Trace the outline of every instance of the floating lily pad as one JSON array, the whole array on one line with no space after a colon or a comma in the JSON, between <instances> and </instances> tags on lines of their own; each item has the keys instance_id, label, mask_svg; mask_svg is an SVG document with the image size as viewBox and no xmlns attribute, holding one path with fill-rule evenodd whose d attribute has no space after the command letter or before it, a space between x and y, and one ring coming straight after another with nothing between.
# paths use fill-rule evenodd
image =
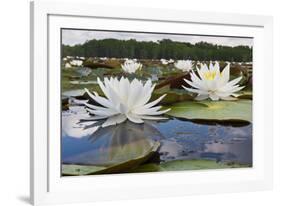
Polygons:
<instances>
[{"instance_id":1,"label":"floating lily pad","mask_svg":"<svg viewBox=\"0 0 281 206\"><path fill-rule=\"evenodd\" d=\"M78 165L70 165L64 164L66 165L62 165L62 172L64 176L77 175L86 175L93 172L102 170L106 168L107 167L95 166Z\"/></svg>"},{"instance_id":2,"label":"floating lily pad","mask_svg":"<svg viewBox=\"0 0 281 206\"><path fill-rule=\"evenodd\" d=\"M164 105L171 104L179 102L188 100L192 100L193 98L190 94L186 93L182 93L174 91L168 91L170 92L162 93L153 93L152 96L151 101L152 101L158 98L164 94L166 94L165 98L162 100L161 101L161 105Z\"/></svg>"},{"instance_id":3,"label":"floating lily pad","mask_svg":"<svg viewBox=\"0 0 281 206\"><path fill-rule=\"evenodd\" d=\"M71 90L63 92L62 95L66 97L71 97L82 96L85 92L85 90L83 89L78 89L74 90Z\"/></svg>"},{"instance_id":4,"label":"floating lily pad","mask_svg":"<svg viewBox=\"0 0 281 206\"><path fill-rule=\"evenodd\" d=\"M241 91L239 94L239 99L252 99L253 97L252 91L248 90L244 90L246 91Z\"/></svg>"},{"instance_id":5,"label":"floating lily pad","mask_svg":"<svg viewBox=\"0 0 281 206\"><path fill-rule=\"evenodd\" d=\"M71 155L63 159L63 169L62 174L67 175L99 174L124 172L137 167L155 155L160 145L159 141L162 137L158 130L149 124L135 124L128 121L116 126L111 126L99 129L89 136L87 140L92 144L97 144L101 147L94 147L90 150ZM90 125L85 127L86 131L94 127Z\"/></svg>"},{"instance_id":6,"label":"floating lily pad","mask_svg":"<svg viewBox=\"0 0 281 206\"><path fill-rule=\"evenodd\" d=\"M220 163L215 161L209 160L173 160L175 161L170 161L160 164L160 165L152 163L142 165L137 168L130 171L131 172L147 172L168 171L175 171L192 170L213 169L237 168L241 168L248 167L250 166L245 164L231 163Z\"/></svg>"},{"instance_id":7,"label":"floating lily pad","mask_svg":"<svg viewBox=\"0 0 281 206\"><path fill-rule=\"evenodd\" d=\"M165 163L161 165L161 171L171 171L190 170L210 169L215 169L234 168L247 167L247 165L235 164L234 162L233 164L221 163L215 161L209 160L176 160L174 161L170 161Z\"/></svg>"},{"instance_id":8,"label":"floating lily pad","mask_svg":"<svg viewBox=\"0 0 281 206\"><path fill-rule=\"evenodd\" d=\"M84 165L66 164L62 165L62 174L65 176L72 176L85 175L104 174L117 173L126 172L137 167L138 166L142 163L146 161L155 154L160 145L160 143L159 142L155 142L155 143L147 153L137 158L124 162L110 166L106 167L104 166Z\"/></svg>"},{"instance_id":9,"label":"floating lily pad","mask_svg":"<svg viewBox=\"0 0 281 206\"><path fill-rule=\"evenodd\" d=\"M193 120L206 120L229 121L243 121L252 122L252 100L239 100L237 101L187 101L174 104L170 106L171 110L166 114L174 117L183 118Z\"/></svg>"}]
</instances>

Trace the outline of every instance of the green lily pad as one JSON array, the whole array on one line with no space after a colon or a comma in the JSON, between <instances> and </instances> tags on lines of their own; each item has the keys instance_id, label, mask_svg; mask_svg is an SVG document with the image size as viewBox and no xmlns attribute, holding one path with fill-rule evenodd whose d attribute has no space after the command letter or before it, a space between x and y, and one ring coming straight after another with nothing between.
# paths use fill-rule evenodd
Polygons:
<instances>
[{"instance_id":1,"label":"green lily pad","mask_svg":"<svg viewBox=\"0 0 281 206\"><path fill-rule=\"evenodd\" d=\"M227 121L243 121L252 122L252 100L224 101L211 101L205 100L207 101L187 101L174 104L168 107L172 109L167 113L167 115L175 117L188 119L193 120L205 120L210 121L208 120Z\"/></svg>"},{"instance_id":2,"label":"green lily pad","mask_svg":"<svg viewBox=\"0 0 281 206\"><path fill-rule=\"evenodd\" d=\"M89 136L88 141L94 144L102 139L105 143L101 147L92 149L92 150L73 155L63 160L64 165L62 169L63 175L73 175L96 174L114 173L125 172L142 164L155 155L160 145L160 141L154 140L163 138L156 128L147 123L141 124L136 124L126 121L124 123L99 129ZM90 125L84 129L92 128L92 125Z\"/></svg>"},{"instance_id":3,"label":"green lily pad","mask_svg":"<svg viewBox=\"0 0 281 206\"><path fill-rule=\"evenodd\" d=\"M252 91L248 90L244 90L246 91L243 91L239 93L239 97L237 98L242 99L252 99L253 97Z\"/></svg>"},{"instance_id":4,"label":"green lily pad","mask_svg":"<svg viewBox=\"0 0 281 206\"><path fill-rule=\"evenodd\" d=\"M107 167L96 166L78 165L69 164L65 164L63 165L62 166L62 172L64 176L82 175L86 175L93 172L102 170L106 168Z\"/></svg>"},{"instance_id":5,"label":"green lily pad","mask_svg":"<svg viewBox=\"0 0 281 206\"><path fill-rule=\"evenodd\" d=\"M215 169L234 168L247 167L247 165L235 164L218 163L218 162L210 160L177 160L175 161L170 161L165 163L161 165L161 171L173 171L188 170L192 170L211 169Z\"/></svg>"},{"instance_id":6,"label":"green lily pad","mask_svg":"<svg viewBox=\"0 0 281 206\"><path fill-rule=\"evenodd\" d=\"M74 176L85 175L106 174L119 173L128 171L135 168L141 164L142 163L146 161L155 154L155 153L158 149L160 145L160 143L159 142L155 142L155 143L151 149L147 153L140 157L124 162L110 166L107 167L103 166L85 165L65 164L62 165L62 172L63 176Z\"/></svg>"},{"instance_id":7,"label":"green lily pad","mask_svg":"<svg viewBox=\"0 0 281 206\"><path fill-rule=\"evenodd\" d=\"M159 164L153 163L144 164L132 169L128 168L128 170L123 170L123 172L134 173L156 172L175 171L197 170L216 169L239 168L245 168L251 166L246 164L232 163L226 163L218 162L211 160L206 160L202 159L200 160L178 160L170 161L163 163ZM63 165L62 170L63 168L64 175L83 175L98 174L115 173L111 171L117 171L113 168L109 168L94 166L72 165ZM119 165L119 167L123 165Z\"/></svg>"},{"instance_id":8,"label":"green lily pad","mask_svg":"<svg viewBox=\"0 0 281 206\"><path fill-rule=\"evenodd\" d=\"M172 104L178 102L190 100L194 99L192 98L194 97L185 92L185 93L178 92L176 91L171 90L168 92L164 93L160 93L156 92L152 94L151 101L152 101L158 98L164 94L166 94L165 98L162 100L161 101L161 105L165 105Z\"/></svg>"},{"instance_id":9,"label":"green lily pad","mask_svg":"<svg viewBox=\"0 0 281 206\"><path fill-rule=\"evenodd\" d=\"M237 168L239 168L249 167L249 165L245 165L236 163L219 163L215 161L211 160L206 160L200 159L202 160L176 160L163 163L159 165L157 164L151 163L142 165L135 169L130 171L131 172L149 172L170 171L177 171L192 170L213 169Z\"/></svg>"}]
</instances>

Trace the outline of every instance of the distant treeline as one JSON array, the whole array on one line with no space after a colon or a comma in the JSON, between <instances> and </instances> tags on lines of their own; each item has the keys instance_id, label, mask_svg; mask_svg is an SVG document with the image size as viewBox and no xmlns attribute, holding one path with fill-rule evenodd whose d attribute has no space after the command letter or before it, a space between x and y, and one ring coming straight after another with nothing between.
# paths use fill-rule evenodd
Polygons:
<instances>
[{"instance_id":1,"label":"distant treeline","mask_svg":"<svg viewBox=\"0 0 281 206\"><path fill-rule=\"evenodd\" d=\"M129 58L146 59L159 59L163 58L168 59L178 59L207 60L219 60L230 61L245 62L252 61L252 48L247 46L239 46L233 47L217 45L204 42L200 42L195 44L173 41L169 39L164 39L158 42L146 41L137 41L133 39L129 40L108 39L98 40L94 39L81 44L73 46L62 45L63 56L103 57Z\"/></svg>"}]
</instances>

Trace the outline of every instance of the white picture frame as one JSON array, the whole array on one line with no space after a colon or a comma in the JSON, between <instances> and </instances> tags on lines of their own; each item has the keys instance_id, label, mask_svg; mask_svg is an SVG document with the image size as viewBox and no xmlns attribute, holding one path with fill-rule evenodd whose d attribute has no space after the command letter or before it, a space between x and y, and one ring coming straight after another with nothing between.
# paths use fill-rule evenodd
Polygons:
<instances>
[{"instance_id":1,"label":"white picture frame","mask_svg":"<svg viewBox=\"0 0 281 206\"><path fill-rule=\"evenodd\" d=\"M262 16L183 11L146 8L144 9L129 7L111 7L92 4L43 1L33 1L31 5L31 149L31 200L34 205L57 203L88 202L94 201L141 198L185 195L194 194L206 194L224 192L239 192L271 189L273 181L272 168L273 157L272 153L273 143L273 95L272 36L272 17ZM94 29L95 28L123 30L165 32L167 25L177 32L185 32L186 27L201 34L235 36L250 36L255 38L253 52L255 71L254 77L253 130L254 147L253 158L254 163L252 168L228 170L216 170L135 174L88 176L84 177L60 177L60 140L58 136L60 129L60 82L58 68L60 64L60 29L65 27Z\"/></svg>"}]
</instances>

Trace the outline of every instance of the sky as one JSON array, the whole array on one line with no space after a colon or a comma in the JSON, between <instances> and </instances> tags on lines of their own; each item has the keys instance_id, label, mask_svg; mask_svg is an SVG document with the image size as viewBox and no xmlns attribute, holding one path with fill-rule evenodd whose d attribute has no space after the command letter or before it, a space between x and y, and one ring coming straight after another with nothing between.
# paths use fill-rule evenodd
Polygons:
<instances>
[{"instance_id":1,"label":"sky","mask_svg":"<svg viewBox=\"0 0 281 206\"><path fill-rule=\"evenodd\" d=\"M212 36L188 35L182 35L162 34L140 33L122 32L102 31L84 30L80 30L62 29L62 42L64 45L68 45L72 46L78 44L84 44L87 40L98 39L96 40L111 38L122 40L134 39L138 41L153 41L155 42L159 40L166 39L170 39L174 41L184 42L188 42L194 44L202 41L215 44L227 46L236 46L240 45L249 46L253 46L253 38L230 37Z\"/></svg>"}]
</instances>

